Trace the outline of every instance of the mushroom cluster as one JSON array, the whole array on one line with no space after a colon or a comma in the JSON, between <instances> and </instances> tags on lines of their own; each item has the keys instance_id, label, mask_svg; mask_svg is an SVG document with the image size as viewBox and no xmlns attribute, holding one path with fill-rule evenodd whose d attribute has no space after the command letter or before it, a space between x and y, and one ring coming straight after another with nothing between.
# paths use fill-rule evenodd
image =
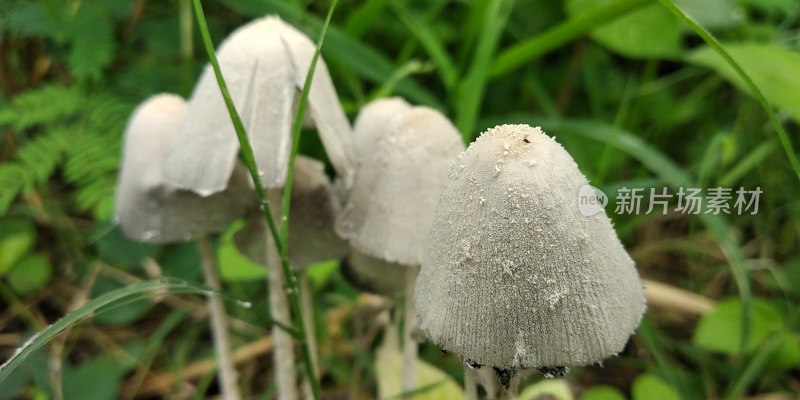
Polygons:
<instances>
[{"instance_id":1,"label":"mushroom cluster","mask_svg":"<svg viewBox=\"0 0 800 400\"><path fill-rule=\"evenodd\" d=\"M410 334L417 326L428 340L462 357L469 367L492 366L500 382L507 387L517 369L537 368L548 377L565 373L567 367L594 364L621 351L645 310L642 282L605 212L584 217L573 200L588 182L564 148L540 129L524 125L503 125L487 130L465 150L458 130L438 110L412 105L400 98L379 99L363 106L352 130L321 59L310 87L307 124L316 128L336 174L338 187L332 184L321 162L301 156L296 159L289 223L289 260L297 272L326 259L343 259L343 271L357 283L380 293L406 298L404 390L412 390L416 345ZM165 242L184 241L221 231L236 219L246 215L246 226L234 236L236 245L252 260L269 266L271 318L291 325L282 271L250 182L237 159L239 144L211 67L205 69L188 103L174 95L157 95L141 104L128 123L115 212L124 233L138 240ZM234 32L218 49L220 65L253 146L257 166L272 206L277 208L288 170L292 137L290 132L300 91L316 47L307 37L275 16L255 20ZM276 379L281 400L297 398L292 337L275 325L273 331Z\"/></svg>"}]
</instances>

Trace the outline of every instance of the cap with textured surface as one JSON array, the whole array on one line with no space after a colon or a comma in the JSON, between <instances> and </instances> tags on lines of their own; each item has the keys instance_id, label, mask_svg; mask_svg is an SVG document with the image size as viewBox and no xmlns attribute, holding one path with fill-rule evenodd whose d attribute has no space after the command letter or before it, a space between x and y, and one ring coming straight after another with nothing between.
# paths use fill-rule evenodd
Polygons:
<instances>
[{"instance_id":1,"label":"cap with textured surface","mask_svg":"<svg viewBox=\"0 0 800 400\"><path fill-rule=\"evenodd\" d=\"M167 145L175 133L185 113L186 105L183 99L176 95L160 94L150 98L138 106L126 126L122 161L116 194L115 217L126 235L139 241L164 242L189 241L199 235L221 231L232 221L241 216L246 208L255 203L255 197L248 184L248 174L239 166L232 175L225 191L208 197L202 197L196 194L178 189L164 179L162 164Z\"/></svg>"},{"instance_id":2,"label":"cap with textured surface","mask_svg":"<svg viewBox=\"0 0 800 400\"><path fill-rule=\"evenodd\" d=\"M385 124L385 133L372 142L369 149L361 155L359 166L347 203L337 220L336 229L339 234L348 239L352 247L365 254L382 260L405 265L419 265L425 237L432 221L433 213L451 161L464 148L460 136L449 120L435 110L425 107L415 107L390 118Z\"/></svg>"},{"instance_id":3,"label":"cap with textured surface","mask_svg":"<svg viewBox=\"0 0 800 400\"><path fill-rule=\"evenodd\" d=\"M316 47L307 37L275 16L269 16L251 22L236 30L222 43L217 52L221 70L228 86L231 96L251 141L259 170L263 175L263 184L269 188L281 187L285 179L291 143L291 128L294 115L294 104L302 87ZM170 148L166 164L167 177L180 187L205 195L221 191L225 188L234 166L239 147L232 123L212 69L207 65L189 101L187 116ZM309 113L318 131L330 159L339 174L347 179L353 173L352 148L352 131L340 104L324 62L320 58L316 68L309 95Z\"/></svg>"},{"instance_id":4,"label":"cap with textured surface","mask_svg":"<svg viewBox=\"0 0 800 400\"><path fill-rule=\"evenodd\" d=\"M553 139L544 135L540 129L522 125L504 125L486 131L460 155L451 169L427 240L428 244L417 282L415 302L421 329L431 341L474 362L501 368L524 368L589 365L621 351L645 310L642 285L633 263L620 242L609 220L603 212L590 217L583 217L578 209L577 192L587 181L569 154Z\"/></svg>"},{"instance_id":5,"label":"cap with textured surface","mask_svg":"<svg viewBox=\"0 0 800 400\"><path fill-rule=\"evenodd\" d=\"M289 221L289 260L293 268L300 271L315 263L344 257L349 249L349 245L334 232L334 220L341 207L340 203L326 174L322 162L298 154L295 164ZM267 235L263 214L259 210L250 216L245 227L236 233L234 240L237 247L250 259L257 263L266 264L266 251L264 239Z\"/></svg>"}]
</instances>

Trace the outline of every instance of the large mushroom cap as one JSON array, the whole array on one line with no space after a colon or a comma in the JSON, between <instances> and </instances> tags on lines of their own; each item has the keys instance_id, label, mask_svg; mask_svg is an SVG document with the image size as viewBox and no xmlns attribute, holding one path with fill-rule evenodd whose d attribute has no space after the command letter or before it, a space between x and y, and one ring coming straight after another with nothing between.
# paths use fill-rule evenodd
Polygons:
<instances>
[{"instance_id":1,"label":"large mushroom cap","mask_svg":"<svg viewBox=\"0 0 800 400\"><path fill-rule=\"evenodd\" d=\"M428 244L416 288L415 303L421 328L428 338L445 349L478 363L505 369L589 365L621 351L645 310L642 284L633 263L620 242L609 220L603 212L587 218L579 212L577 194L587 181L571 157L555 140L544 135L540 129L522 125L504 125L486 131L461 155L451 169L427 240Z\"/></svg>"},{"instance_id":2,"label":"large mushroom cap","mask_svg":"<svg viewBox=\"0 0 800 400\"><path fill-rule=\"evenodd\" d=\"M295 162L295 172L292 191L289 221L289 253L290 265L296 270L301 271L313 264L332 259L340 259L347 254L349 247L334 231L334 220L341 207L340 203L326 174L322 163L309 157L298 155ZM268 232L260 210L250 216L245 227L234 235L234 242L246 257L259 264L266 265L266 247L265 238Z\"/></svg>"},{"instance_id":3,"label":"large mushroom cap","mask_svg":"<svg viewBox=\"0 0 800 400\"><path fill-rule=\"evenodd\" d=\"M221 70L228 86L231 96L252 144L258 168L263 175L262 182L266 188L281 187L285 179L291 142L291 129L297 97L303 85L316 47L310 39L276 16L269 16L251 22L233 32L220 46L217 52ZM166 164L168 178L180 187L205 195L223 190L234 167L239 146L235 131L211 67L207 65L190 99L186 118L171 146ZM331 161L339 174L349 183L353 168L350 152L352 148L352 131L340 104L324 61L319 58L309 94L309 114L317 129Z\"/></svg>"},{"instance_id":4,"label":"large mushroom cap","mask_svg":"<svg viewBox=\"0 0 800 400\"><path fill-rule=\"evenodd\" d=\"M254 203L255 197L249 188L248 177L243 168L239 167L233 174L225 191L208 197L203 197L176 188L164 179L163 160L166 148L185 114L186 104L178 95L160 94L149 98L136 109L126 126L121 170L119 175L115 209L117 221L126 235L137 240L156 242L177 242L190 240L200 235L222 231L232 221L241 216L245 208Z\"/></svg>"},{"instance_id":5,"label":"large mushroom cap","mask_svg":"<svg viewBox=\"0 0 800 400\"><path fill-rule=\"evenodd\" d=\"M464 147L457 131L449 121L437 111L424 107L414 107L386 121L385 133L372 142L369 149L361 155L360 164L346 205L337 220L336 229L339 234L348 239L352 247L367 255L402 265L419 265L426 233L430 226L437 201L451 162Z\"/></svg>"}]
</instances>

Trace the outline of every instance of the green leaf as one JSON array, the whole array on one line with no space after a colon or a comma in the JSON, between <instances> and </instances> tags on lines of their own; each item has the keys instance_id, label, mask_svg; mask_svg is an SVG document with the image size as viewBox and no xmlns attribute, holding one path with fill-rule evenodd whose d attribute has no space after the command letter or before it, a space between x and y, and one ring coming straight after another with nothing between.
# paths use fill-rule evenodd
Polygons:
<instances>
[{"instance_id":1,"label":"green leaf","mask_svg":"<svg viewBox=\"0 0 800 400\"><path fill-rule=\"evenodd\" d=\"M587 389L584 393L580 398L580 400L626 400L625 395L618 389L612 386L606 385L598 385Z\"/></svg>"},{"instance_id":2,"label":"green leaf","mask_svg":"<svg viewBox=\"0 0 800 400\"><path fill-rule=\"evenodd\" d=\"M49 261L40 255L36 254L32 254L27 256L20 261L7 273L6 278L11 289L20 296L24 296L41 289L49 283L53 275L53 269Z\"/></svg>"},{"instance_id":3,"label":"green leaf","mask_svg":"<svg viewBox=\"0 0 800 400\"><path fill-rule=\"evenodd\" d=\"M696 327L692 341L698 346L708 350L734 355L738 354L742 343L740 334L742 321L741 314L741 303L739 299L729 299L719 303L712 312L703 316ZM752 303L750 325L750 334L744 346L744 351L752 351L770 334L783 328L783 318L780 312L767 302L761 299L753 298Z\"/></svg>"},{"instance_id":4,"label":"green leaf","mask_svg":"<svg viewBox=\"0 0 800 400\"><path fill-rule=\"evenodd\" d=\"M126 238L119 227L115 226L106 234L97 241L95 245L99 254L102 259L110 264L127 269L140 266L147 257L151 258L158 254L160 247L152 244L144 243L131 240ZM109 223L100 225L96 229L104 231Z\"/></svg>"},{"instance_id":5,"label":"green leaf","mask_svg":"<svg viewBox=\"0 0 800 400\"><path fill-rule=\"evenodd\" d=\"M626 56L633 58L677 58L682 54L683 50L681 43L682 29L680 22L666 10L657 4L653 4L634 11L592 31L590 36L598 42L612 50ZM578 17L608 2L607 0L569 0L566 4L567 13L573 18Z\"/></svg>"},{"instance_id":6,"label":"green leaf","mask_svg":"<svg viewBox=\"0 0 800 400\"><path fill-rule=\"evenodd\" d=\"M36 240L36 235L34 225L29 221L20 219L4 218L0 220L0 278L8 271L25 255L31 250Z\"/></svg>"},{"instance_id":7,"label":"green leaf","mask_svg":"<svg viewBox=\"0 0 800 400\"><path fill-rule=\"evenodd\" d=\"M383 399L393 398L400 399L402 392L403 356L397 345L396 336L388 335L384 339L384 344L377 352L375 361L376 369L376 378L378 386L378 398ZM464 398L463 390L452 378L443 371L424 361L418 359L415 367L416 377L416 390L413 400L420 400L460 399Z\"/></svg>"},{"instance_id":8,"label":"green leaf","mask_svg":"<svg viewBox=\"0 0 800 400\"><path fill-rule=\"evenodd\" d=\"M305 272L310 280L314 289L318 290L325 286L332 278L338 269L339 271L340 264L339 260L332 260L314 264L308 267Z\"/></svg>"},{"instance_id":9,"label":"green leaf","mask_svg":"<svg viewBox=\"0 0 800 400\"><path fill-rule=\"evenodd\" d=\"M788 331L783 331L779 333L780 337L780 343L776 352L773 356L767 363L766 369L770 374L779 375L788 370L800 366L800 340L794 332Z\"/></svg>"},{"instance_id":10,"label":"green leaf","mask_svg":"<svg viewBox=\"0 0 800 400\"><path fill-rule=\"evenodd\" d=\"M651 374L643 374L636 378L633 384L632 391L632 400L682 400L676 389L660 378Z\"/></svg>"},{"instance_id":11,"label":"green leaf","mask_svg":"<svg viewBox=\"0 0 800 400\"><path fill-rule=\"evenodd\" d=\"M800 91L800 52L773 44L737 43L724 44L724 48L750 77L770 103L779 107L793 117L796 121L800 122L800 99L797 95ZM752 95L748 87L732 67L714 50L706 46L689 54L685 59L689 62L710 68L734 84L741 90Z\"/></svg>"},{"instance_id":12,"label":"green leaf","mask_svg":"<svg viewBox=\"0 0 800 400\"><path fill-rule=\"evenodd\" d=\"M541 399L558 400L573 400L574 397L570 389L568 381L564 379L547 379L538 382L525 388L518 396L518 400L537 400Z\"/></svg>"},{"instance_id":13,"label":"green leaf","mask_svg":"<svg viewBox=\"0 0 800 400\"><path fill-rule=\"evenodd\" d=\"M694 0L674 0L674 3L701 25L709 29L713 29L727 27L741 23L744 19L744 15L738 10L736 5L733 0L704 0L700 1Z\"/></svg>"},{"instance_id":14,"label":"green leaf","mask_svg":"<svg viewBox=\"0 0 800 400\"><path fill-rule=\"evenodd\" d=\"M190 281L200 281L202 278L201 258L197 242L189 242L164 246L158 260L161 266L164 276L173 277Z\"/></svg>"},{"instance_id":15,"label":"green leaf","mask_svg":"<svg viewBox=\"0 0 800 400\"><path fill-rule=\"evenodd\" d=\"M239 251L233 241L233 235L245 225L242 221L237 221L228 228L222 235L219 242L217 256L218 257L220 278L225 281L236 281L261 280L265 278L267 274L266 266L262 266L251 261Z\"/></svg>"},{"instance_id":16,"label":"green leaf","mask_svg":"<svg viewBox=\"0 0 800 400\"><path fill-rule=\"evenodd\" d=\"M131 368L119 362L109 355L103 355L82 363L76 368L65 369L63 376L63 383L64 399L104 400L118 398L122 379Z\"/></svg>"}]
</instances>

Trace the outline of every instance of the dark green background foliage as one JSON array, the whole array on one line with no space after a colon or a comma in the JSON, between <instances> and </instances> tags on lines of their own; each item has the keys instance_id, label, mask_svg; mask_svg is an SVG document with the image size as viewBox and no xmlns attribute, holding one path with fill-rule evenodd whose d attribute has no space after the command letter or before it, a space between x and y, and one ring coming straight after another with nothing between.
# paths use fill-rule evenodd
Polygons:
<instances>
[{"instance_id":1,"label":"dark green background foliage","mask_svg":"<svg viewBox=\"0 0 800 400\"><path fill-rule=\"evenodd\" d=\"M655 0L473 1L341 0L322 51L350 120L362 105L375 97L394 95L437 108L451 118L469 143L481 130L499 123L518 122L541 126L567 148L589 180L613 199L607 210L643 276L717 300L714 310L702 316L677 315L667 307L652 306L625 352L600 367L575 369L568 378L573 393L586 399L736 397L767 393L786 394L800 392L797 301L800 296L800 193L797 176L786 155L797 150L800 107L800 4L793 0L682 0L673 2L721 41L774 107L795 148L782 146L765 111L736 73L685 24ZM113 195L124 125L136 104L152 94L169 91L188 97L205 61L188 1L104 1L6 0L0 3L0 216L0 360L10 356L18 342L68 312L78 293L96 296L155 275L201 282L196 245L152 246L127 241L112 222ZM132 398L151 373L179 370L211 355L202 299L141 296L76 327L59 341L64 351L40 350L0 388L0 397L89 399ZM373 317L368 300L344 280L334 262L313 271L325 393L374 396L380 370L373 367L377 343L362 340L365 321ZM689 215L673 212L629 215L614 214L613 200L620 187L667 188L674 194L681 187L720 187L763 189L758 215ZM241 23L274 12L316 39L329 2L260 0L204 1L211 34L217 44ZM233 228L217 240L227 295L255 301L254 309L230 308L241 324L233 337L236 346L262 338L268 330L263 270L246 262L229 243ZM241 372L244 394L270 396L269 361L261 356ZM422 357L460 381L461 362L426 344ZM303 135L302 152L324 158L318 139L312 132ZM196 379L198 393L215 393L212 371ZM63 370L58 380L47 372L48 357L63 356ZM541 379L536 374L525 381L527 386Z\"/></svg>"}]
</instances>

